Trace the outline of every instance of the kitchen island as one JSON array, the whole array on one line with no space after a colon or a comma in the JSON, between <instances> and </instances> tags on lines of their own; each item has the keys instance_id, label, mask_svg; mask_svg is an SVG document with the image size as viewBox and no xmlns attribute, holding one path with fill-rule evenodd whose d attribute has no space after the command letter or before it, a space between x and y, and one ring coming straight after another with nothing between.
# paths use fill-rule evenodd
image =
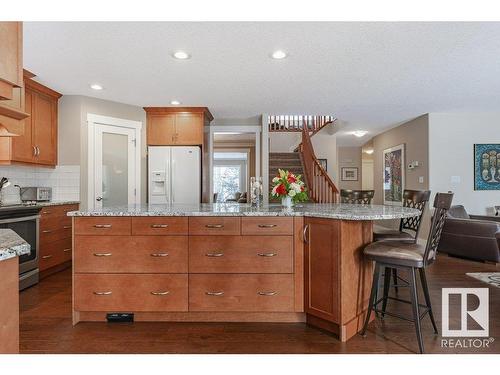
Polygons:
<instances>
[{"instance_id":1,"label":"kitchen island","mask_svg":"<svg viewBox=\"0 0 500 375\"><path fill-rule=\"evenodd\" d=\"M108 313L134 313L134 321L201 321L304 322L332 332L344 342L357 333L361 326L368 302L373 264L363 261L362 248L372 240L372 221L417 216L418 210L394 206L335 204L305 204L289 209L274 205L255 208L245 204L201 204L197 205L166 205L134 206L70 212L73 219L73 324L83 321L106 321Z\"/></svg>"},{"instance_id":2,"label":"kitchen island","mask_svg":"<svg viewBox=\"0 0 500 375\"><path fill-rule=\"evenodd\" d=\"M25 241L11 229L0 229L0 327L0 354L12 354L19 353L19 256L30 253L30 245Z\"/></svg>"}]
</instances>

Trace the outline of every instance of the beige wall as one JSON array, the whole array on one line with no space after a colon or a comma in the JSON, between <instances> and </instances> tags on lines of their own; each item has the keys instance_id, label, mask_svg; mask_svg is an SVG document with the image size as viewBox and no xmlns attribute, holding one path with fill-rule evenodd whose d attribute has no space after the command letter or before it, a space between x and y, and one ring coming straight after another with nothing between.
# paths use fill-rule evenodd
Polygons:
<instances>
[{"instance_id":1,"label":"beige wall","mask_svg":"<svg viewBox=\"0 0 500 375\"><path fill-rule=\"evenodd\" d=\"M456 114L432 113L429 117L429 133L430 177L430 186L433 193L440 192L445 192L450 190L454 192L453 205L463 204L468 212L481 215L494 213L494 206L500 204L500 190L474 191L474 163L473 154L474 144L487 143L500 144L500 113L460 113Z\"/></svg>"},{"instance_id":2,"label":"beige wall","mask_svg":"<svg viewBox=\"0 0 500 375\"><path fill-rule=\"evenodd\" d=\"M361 161L362 159L362 147L338 147L338 179L338 189L345 189L356 190L361 189L362 183L362 167ZM358 181L341 181L341 172L343 167L351 167L358 168ZM332 166L333 169L336 166Z\"/></svg>"},{"instance_id":3,"label":"beige wall","mask_svg":"<svg viewBox=\"0 0 500 375\"><path fill-rule=\"evenodd\" d=\"M317 159L327 159L328 175L336 185L338 183L337 152L337 140L336 135L328 134L327 128L323 128L323 129L312 137L311 140Z\"/></svg>"},{"instance_id":4,"label":"beige wall","mask_svg":"<svg viewBox=\"0 0 500 375\"><path fill-rule=\"evenodd\" d=\"M141 158L141 202L145 203L147 198L146 137L146 118L145 111L140 107L94 98L83 96L75 96L67 95L62 97L59 103L59 115L58 119L59 125L59 163L62 165L80 165L80 197L83 207L86 207L87 197L87 176L88 172L87 165L87 113L99 115L131 120L140 121L143 123L142 131Z\"/></svg>"},{"instance_id":5,"label":"beige wall","mask_svg":"<svg viewBox=\"0 0 500 375\"><path fill-rule=\"evenodd\" d=\"M405 144L405 189L425 190L429 189L429 115L423 115L378 135L373 138L374 180L374 189L375 191L374 204L383 204L383 153L384 149L390 148L401 144ZM428 210L427 211L420 237L426 237L429 223ZM410 161L419 161L420 166L411 171L406 167ZM378 223L383 225L395 227L400 221L384 221ZM419 183L419 177L423 177L423 182Z\"/></svg>"}]
</instances>

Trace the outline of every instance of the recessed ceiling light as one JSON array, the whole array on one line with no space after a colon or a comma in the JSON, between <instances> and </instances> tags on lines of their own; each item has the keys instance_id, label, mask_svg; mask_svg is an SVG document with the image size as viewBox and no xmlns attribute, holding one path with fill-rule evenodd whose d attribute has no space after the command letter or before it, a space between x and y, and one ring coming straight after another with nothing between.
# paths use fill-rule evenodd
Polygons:
<instances>
[{"instance_id":1,"label":"recessed ceiling light","mask_svg":"<svg viewBox=\"0 0 500 375\"><path fill-rule=\"evenodd\" d=\"M176 100L173 100L169 103L172 105L177 105L181 104L180 101Z\"/></svg>"},{"instance_id":2,"label":"recessed ceiling light","mask_svg":"<svg viewBox=\"0 0 500 375\"><path fill-rule=\"evenodd\" d=\"M91 88L94 90L102 90L103 88L104 87L98 84L91 84L90 87Z\"/></svg>"},{"instance_id":3,"label":"recessed ceiling light","mask_svg":"<svg viewBox=\"0 0 500 375\"><path fill-rule=\"evenodd\" d=\"M174 58L182 60L191 58L190 57L190 56L187 52L181 51L177 51L173 53Z\"/></svg>"},{"instance_id":4,"label":"recessed ceiling light","mask_svg":"<svg viewBox=\"0 0 500 375\"><path fill-rule=\"evenodd\" d=\"M374 153L374 149L368 149L363 151L365 152L365 153L370 155Z\"/></svg>"},{"instance_id":5,"label":"recessed ceiling light","mask_svg":"<svg viewBox=\"0 0 500 375\"><path fill-rule=\"evenodd\" d=\"M357 137L362 137L368 133L367 131L361 130L355 130L357 131L353 131L351 134Z\"/></svg>"},{"instance_id":6,"label":"recessed ceiling light","mask_svg":"<svg viewBox=\"0 0 500 375\"><path fill-rule=\"evenodd\" d=\"M287 53L281 50L276 50L278 51L274 51L271 56L274 59L283 59L287 57Z\"/></svg>"}]
</instances>

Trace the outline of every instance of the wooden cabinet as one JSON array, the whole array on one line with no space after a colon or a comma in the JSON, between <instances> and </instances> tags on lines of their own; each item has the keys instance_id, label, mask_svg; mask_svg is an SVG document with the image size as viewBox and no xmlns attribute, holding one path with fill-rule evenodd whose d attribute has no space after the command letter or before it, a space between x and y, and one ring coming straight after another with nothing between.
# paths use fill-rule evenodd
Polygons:
<instances>
[{"instance_id":1,"label":"wooden cabinet","mask_svg":"<svg viewBox=\"0 0 500 375\"><path fill-rule=\"evenodd\" d=\"M162 216L140 217L105 217L74 217L74 323L90 320L104 320L106 312L134 312L136 320L202 320L223 321L229 317L232 321L303 321L303 269L302 218L272 218L256 217L246 222L250 235L243 235L242 217L168 217Z\"/></svg>"},{"instance_id":2,"label":"wooden cabinet","mask_svg":"<svg viewBox=\"0 0 500 375\"><path fill-rule=\"evenodd\" d=\"M22 22L0 22L0 100L12 100L14 97L14 89L22 86L22 47Z\"/></svg>"},{"instance_id":3,"label":"wooden cabinet","mask_svg":"<svg viewBox=\"0 0 500 375\"><path fill-rule=\"evenodd\" d=\"M47 166L55 166L57 163L57 124L58 100L62 95L32 80L33 75L25 70L24 89L24 107L26 112L30 115L24 122L24 131L21 136L9 138L9 151L5 156L0 153L1 162L4 164L19 163L26 163Z\"/></svg>"},{"instance_id":4,"label":"wooden cabinet","mask_svg":"<svg viewBox=\"0 0 500 375\"><path fill-rule=\"evenodd\" d=\"M308 323L337 334L341 341L345 341L356 334L362 326L367 308L372 278L372 263L363 259L363 248L372 241L372 223L368 221L353 221L312 218L306 218L305 253L305 308Z\"/></svg>"},{"instance_id":5,"label":"wooden cabinet","mask_svg":"<svg viewBox=\"0 0 500 375\"><path fill-rule=\"evenodd\" d=\"M339 313L339 295L338 291L339 281L339 227L340 221L334 221L326 219L311 219L307 218L305 222L307 226L307 233L305 257L306 268L305 277L306 303L305 311L333 322L338 323Z\"/></svg>"},{"instance_id":6,"label":"wooden cabinet","mask_svg":"<svg viewBox=\"0 0 500 375\"><path fill-rule=\"evenodd\" d=\"M0 293L1 297L0 310L0 354L15 354L19 353L19 259L17 256L10 259L0 261L0 273L2 280L0 283Z\"/></svg>"},{"instance_id":7,"label":"wooden cabinet","mask_svg":"<svg viewBox=\"0 0 500 375\"><path fill-rule=\"evenodd\" d=\"M40 212L39 247L39 268L42 273L42 277L46 276L54 272L69 266L69 262L72 258L72 223L71 218L67 216L67 212L73 211L78 209L78 204L63 205L45 206Z\"/></svg>"},{"instance_id":8,"label":"wooden cabinet","mask_svg":"<svg viewBox=\"0 0 500 375\"><path fill-rule=\"evenodd\" d=\"M169 107L146 107L145 110L147 114L147 144L152 146L179 145L203 145L204 141L204 126L207 126L213 118L208 109L204 107L185 107L181 108Z\"/></svg>"}]
</instances>

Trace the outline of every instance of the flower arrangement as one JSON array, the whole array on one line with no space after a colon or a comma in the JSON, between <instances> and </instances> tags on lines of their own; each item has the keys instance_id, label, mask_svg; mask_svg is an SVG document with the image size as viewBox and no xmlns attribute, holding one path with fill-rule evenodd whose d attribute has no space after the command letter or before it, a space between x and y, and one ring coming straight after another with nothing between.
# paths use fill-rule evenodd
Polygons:
<instances>
[{"instance_id":1,"label":"flower arrangement","mask_svg":"<svg viewBox=\"0 0 500 375\"><path fill-rule=\"evenodd\" d=\"M305 187L300 175L295 175L291 172L280 169L277 171L279 172L278 176L274 177L272 181L273 183L272 196L277 198L281 197L283 205L290 206L292 202L299 202L308 200L308 198Z\"/></svg>"}]
</instances>

